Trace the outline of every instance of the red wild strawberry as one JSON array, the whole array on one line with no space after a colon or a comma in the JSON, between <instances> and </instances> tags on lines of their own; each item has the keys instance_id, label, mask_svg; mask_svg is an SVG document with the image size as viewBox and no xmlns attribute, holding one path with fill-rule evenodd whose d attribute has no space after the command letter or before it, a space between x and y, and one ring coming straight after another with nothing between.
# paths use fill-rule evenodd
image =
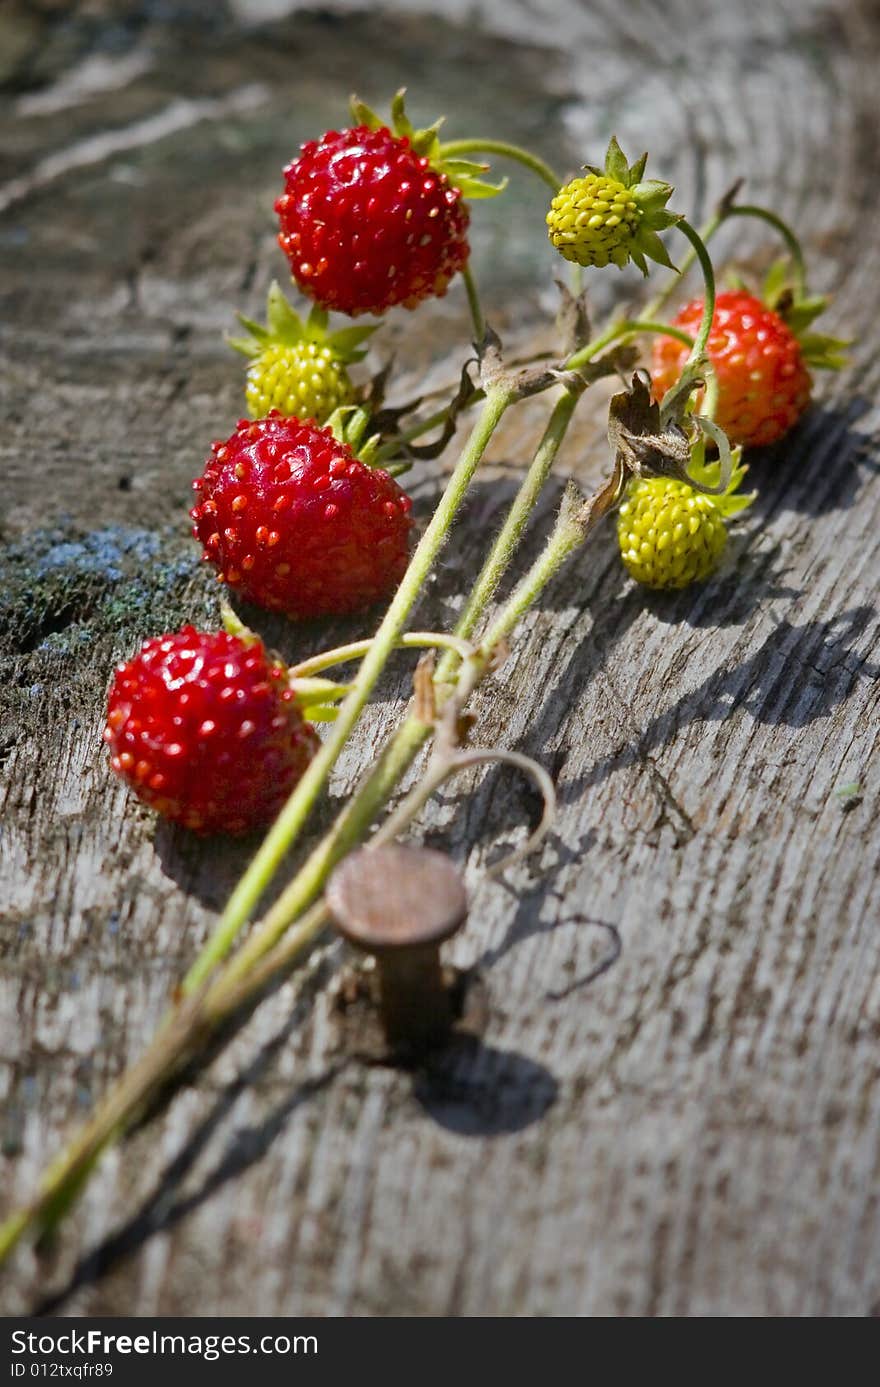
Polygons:
<instances>
[{"instance_id":1,"label":"red wild strawberry","mask_svg":"<svg viewBox=\"0 0 880 1387\"><path fill-rule=\"evenodd\" d=\"M835 368L843 363L838 349L846 344L817 334L796 335L800 321L807 325L820 309L821 299L794 305L789 321L748 292L738 290L719 294L707 351L718 377L718 401L715 419L735 445L767 445L785 436L810 403L812 381L808 365ZM659 398L678 380L689 349L673 338L658 336L653 345L652 377L655 395ZM704 301L695 299L674 318L674 325L692 336L698 332Z\"/></svg>"},{"instance_id":2,"label":"red wild strawberry","mask_svg":"<svg viewBox=\"0 0 880 1387\"><path fill-rule=\"evenodd\" d=\"M411 501L387 472L361 463L348 445L338 441L331 430L271 411L264 420L242 420L228 441L214 443L202 477L192 484L201 499L190 513L194 521L193 535L204 545L204 558L219 569L222 580L253 602L300 619L351 612L370 606L393 591L407 565Z\"/></svg>"},{"instance_id":3,"label":"red wild strawberry","mask_svg":"<svg viewBox=\"0 0 880 1387\"><path fill-rule=\"evenodd\" d=\"M110 693L104 738L110 750L112 767L145 803L167 818L202 833L238 833L271 822L305 770L318 745L317 733L304 719L281 664L271 659L258 638L244 639L221 632L202 633L187 625L179 632L149 639L134 658L118 666Z\"/></svg>"},{"instance_id":4,"label":"red wild strawberry","mask_svg":"<svg viewBox=\"0 0 880 1387\"><path fill-rule=\"evenodd\" d=\"M300 289L325 309L354 314L381 314L397 304L412 308L429 296L443 296L451 279L467 264L469 212L463 197L486 196L496 191L473 176L484 167L461 160L444 160L436 128L416 132L405 116L400 92L392 106L392 130L360 102L353 103L356 125L341 131L331 131L303 145L299 156L284 170L285 190L274 206L280 221L279 241Z\"/></svg>"}]
</instances>

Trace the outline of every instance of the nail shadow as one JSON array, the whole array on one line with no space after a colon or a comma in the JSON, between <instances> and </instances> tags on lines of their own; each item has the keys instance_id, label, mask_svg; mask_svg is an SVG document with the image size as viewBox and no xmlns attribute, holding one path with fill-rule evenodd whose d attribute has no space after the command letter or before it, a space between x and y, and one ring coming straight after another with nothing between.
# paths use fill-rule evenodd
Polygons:
<instances>
[{"instance_id":1,"label":"nail shadow","mask_svg":"<svg viewBox=\"0 0 880 1387\"><path fill-rule=\"evenodd\" d=\"M521 1131L541 1120L557 1100L559 1089L557 1081L546 1067L512 1050L503 1050L486 1044L472 1037L459 1037L435 1056L415 1078L413 1089L414 1096L426 1114L442 1128L465 1138L507 1135Z\"/></svg>"}]
</instances>

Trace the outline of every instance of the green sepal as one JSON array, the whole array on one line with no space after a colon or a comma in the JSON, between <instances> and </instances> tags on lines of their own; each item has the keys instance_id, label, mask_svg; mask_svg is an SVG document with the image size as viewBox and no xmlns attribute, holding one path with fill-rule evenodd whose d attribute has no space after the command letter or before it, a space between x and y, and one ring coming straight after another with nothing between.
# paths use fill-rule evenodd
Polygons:
<instances>
[{"instance_id":1,"label":"green sepal","mask_svg":"<svg viewBox=\"0 0 880 1387\"><path fill-rule=\"evenodd\" d=\"M420 157L426 158L435 171L446 176L452 185L458 189L467 201L493 197L504 191L509 181L505 177L498 185L486 181L480 176L488 171L489 165L453 157L448 160L443 158L439 133L445 117L440 118L427 128L415 129L405 110L406 88L401 88L395 94L391 103L388 127L396 137L408 139L414 152ZM359 124L367 124L372 129L380 128L384 122L368 107L352 97L352 112Z\"/></svg>"},{"instance_id":2,"label":"green sepal","mask_svg":"<svg viewBox=\"0 0 880 1387\"><path fill-rule=\"evenodd\" d=\"M451 179L455 186L460 189L463 197L467 200L476 200L494 197L503 192L508 185L509 179L505 176L499 183L493 184L486 181L474 178ZM441 171L446 172L445 167L441 166Z\"/></svg>"},{"instance_id":3,"label":"green sepal","mask_svg":"<svg viewBox=\"0 0 880 1387\"><path fill-rule=\"evenodd\" d=\"M812 324L826 309L829 301L823 296L814 296L799 300L795 300L787 304L783 301L764 300L774 308L798 337L805 332Z\"/></svg>"},{"instance_id":4,"label":"green sepal","mask_svg":"<svg viewBox=\"0 0 880 1387\"><path fill-rule=\"evenodd\" d=\"M670 185L654 180L644 181L644 173L648 157L647 151L633 165L629 164L617 140L616 136L612 135L607 149L604 166L600 168L590 165L583 166L589 171L599 176L605 176L618 182L628 189L644 188L649 196L655 191L665 190L665 196L659 205L663 204L672 191Z\"/></svg>"},{"instance_id":5,"label":"green sepal","mask_svg":"<svg viewBox=\"0 0 880 1387\"><path fill-rule=\"evenodd\" d=\"M382 436L378 433L374 433L362 441L359 446L357 452L358 457L361 462L368 467L372 467L376 465L376 457L382 442Z\"/></svg>"},{"instance_id":6,"label":"green sepal","mask_svg":"<svg viewBox=\"0 0 880 1387\"><path fill-rule=\"evenodd\" d=\"M378 324L343 328L335 332L328 332L328 313L317 305L311 307L308 318L304 321L287 299L276 280L272 281L267 296L266 327L238 313L237 317L249 335L245 337L227 337L228 344L234 349L253 359L272 346L294 346L303 342L310 342L327 347L338 364L346 365L363 359L367 349L361 346L377 328Z\"/></svg>"},{"instance_id":7,"label":"green sepal","mask_svg":"<svg viewBox=\"0 0 880 1387\"><path fill-rule=\"evenodd\" d=\"M635 188L642 182L649 153L645 152L628 170L628 186Z\"/></svg>"},{"instance_id":8,"label":"green sepal","mask_svg":"<svg viewBox=\"0 0 880 1387\"><path fill-rule=\"evenodd\" d=\"M356 457L366 466L373 466L382 441L381 433L368 434L373 419L369 408L362 404L339 406L325 422L324 427L330 430L338 442L348 445Z\"/></svg>"},{"instance_id":9,"label":"green sepal","mask_svg":"<svg viewBox=\"0 0 880 1387\"><path fill-rule=\"evenodd\" d=\"M337 719L339 710L336 706L332 705L314 704L302 709L303 714L309 722L313 723L318 722L331 722Z\"/></svg>"},{"instance_id":10,"label":"green sepal","mask_svg":"<svg viewBox=\"0 0 880 1387\"><path fill-rule=\"evenodd\" d=\"M767 272L764 279L761 292L761 299L776 312L777 306L784 297L792 298L794 294L794 279L792 271L792 262L789 256L784 256L774 261ZM744 289L747 287L741 279L739 286Z\"/></svg>"},{"instance_id":11,"label":"green sepal","mask_svg":"<svg viewBox=\"0 0 880 1387\"><path fill-rule=\"evenodd\" d=\"M410 138L413 149L421 157L430 157L435 154L439 143L439 132L445 121L445 117L440 117L429 127L416 131Z\"/></svg>"},{"instance_id":12,"label":"green sepal","mask_svg":"<svg viewBox=\"0 0 880 1387\"><path fill-rule=\"evenodd\" d=\"M226 634L239 639L246 645L261 643L261 638L250 628L243 623L229 603L223 601L220 607L221 623Z\"/></svg>"},{"instance_id":13,"label":"green sepal","mask_svg":"<svg viewBox=\"0 0 880 1387\"><path fill-rule=\"evenodd\" d=\"M640 252L646 256L672 271L677 272L677 268L673 263L664 244L654 230L649 229L642 223L635 238Z\"/></svg>"},{"instance_id":14,"label":"green sepal","mask_svg":"<svg viewBox=\"0 0 880 1387\"><path fill-rule=\"evenodd\" d=\"M826 296L798 293L793 274L791 260L786 256L774 262L765 276L762 288L762 300L783 320L797 338L805 364L815 369L840 370L850 364L846 349L852 345L851 340L837 338L829 335L807 331L829 305Z\"/></svg>"},{"instance_id":15,"label":"green sepal","mask_svg":"<svg viewBox=\"0 0 880 1387\"><path fill-rule=\"evenodd\" d=\"M616 136L612 135L607 149L605 163L605 175L621 183L626 187L630 187L629 176L630 171L628 163L617 140Z\"/></svg>"},{"instance_id":16,"label":"green sepal","mask_svg":"<svg viewBox=\"0 0 880 1387\"><path fill-rule=\"evenodd\" d=\"M302 340L305 334L303 320L285 297L277 281L272 281L267 296L267 326L272 337L282 343L292 345Z\"/></svg>"},{"instance_id":17,"label":"green sepal","mask_svg":"<svg viewBox=\"0 0 880 1387\"><path fill-rule=\"evenodd\" d=\"M726 519L747 510L756 498L758 492L740 493L739 489L749 468L741 462L743 448L738 447L731 450L732 469L727 487L723 493L710 495L712 503ZM688 478L710 491L720 485L722 476L721 461L705 462L706 440L702 437L694 444L687 470Z\"/></svg>"},{"instance_id":18,"label":"green sepal","mask_svg":"<svg viewBox=\"0 0 880 1387\"><path fill-rule=\"evenodd\" d=\"M852 345L852 341L818 333L806 333L798 336L804 361L808 366L817 369L841 370L851 363L846 349Z\"/></svg>"},{"instance_id":19,"label":"green sepal","mask_svg":"<svg viewBox=\"0 0 880 1387\"><path fill-rule=\"evenodd\" d=\"M456 178L478 177L488 171L491 165L462 158L450 158L443 162L444 169L451 178L454 174Z\"/></svg>"},{"instance_id":20,"label":"green sepal","mask_svg":"<svg viewBox=\"0 0 880 1387\"><path fill-rule=\"evenodd\" d=\"M326 341L329 316L327 310L315 303L311 307L306 321L303 335L309 341Z\"/></svg>"},{"instance_id":21,"label":"green sepal","mask_svg":"<svg viewBox=\"0 0 880 1387\"><path fill-rule=\"evenodd\" d=\"M353 362L361 360L367 355L367 348L361 348L360 344L367 340L377 329L379 325L367 325L341 329L327 336L325 341L331 348L335 356L346 362Z\"/></svg>"},{"instance_id":22,"label":"green sepal","mask_svg":"<svg viewBox=\"0 0 880 1387\"><path fill-rule=\"evenodd\" d=\"M392 99L390 109L392 128L395 133L401 136L405 136L411 139L416 132L410 121L405 110L406 87L400 87Z\"/></svg>"},{"instance_id":23,"label":"green sepal","mask_svg":"<svg viewBox=\"0 0 880 1387\"><path fill-rule=\"evenodd\" d=\"M350 109L352 118L356 126L364 126L372 130L381 129L384 123L378 115L354 94L350 97Z\"/></svg>"},{"instance_id":24,"label":"green sepal","mask_svg":"<svg viewBox=\"0 0 880 1387\"><path fill-rule=\"evenodd\" d=\"M668 226L681 219L680 216L667 211L665 205L672 191L671 185L662 180L642 180L630 188L633 197L643 214L651 217L653 225L654 219L659 217L660 221L657 225Z\"/></svg>"},{"instance_id":25,"label":"green sepal","mask_svg":"<svg viewBox=\"0 0 880 1387\"><path fill-rule=\"evenodd\" d=\"M345 697L351 689L351 685L317 677L303 677L289 680L288 684L304 716L310 721L330 721L337 711L333 706L333 700L339 700Z\"/></svg>"},{"instance_id":26,"label":"green sepal","mask_svg":"<svg viewBox=\"0 0 880 1387\"><path fill-rule=\"evenodd\" d=\"M326 420L323 427L331 432L339 443L347 444L355 451L366 429L368 416L359 404L338 406Z\"/></svg>"},{"instance_id":27,"label":"green sepal","mask_svg":"<svg viewBox=\"0 0 880 1387\"><path fill-rule=\"evenodd\" d=\"M741 274L734 268L731 267L724 270L722 277L722 281L724 288L730 291L745 292L751 293L752 289Z\"/></svg>"},{"instance_id":28,"label":"green sepal","mask_svg":"<svg viewBox=\"0 0 880 1387\"><path fill-rule=\"evenodd\" d=\"M226 340L229 346L235 350L249 357L257 357L271 342L271 337L267 330L256 323L237 313L240 322L247 328L249 333L249 337L233 337L227 335Z\"/></svg>"}]
</instances>

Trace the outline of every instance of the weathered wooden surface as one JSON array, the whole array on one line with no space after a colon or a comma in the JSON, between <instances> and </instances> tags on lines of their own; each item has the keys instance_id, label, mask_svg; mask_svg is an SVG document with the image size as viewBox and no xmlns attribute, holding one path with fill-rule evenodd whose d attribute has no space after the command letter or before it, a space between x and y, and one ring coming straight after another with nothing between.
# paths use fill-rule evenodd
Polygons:
<instances>
[{"instance_id":1,"label":"weathered wooden surface","mask_svg":"<svg viewBox=\"0 0 880 1387\"><path fill-rule=\"evenodd\" d=\"M5 1313L50 1304L66 1313L575 1314L871 1314L880 1302L880 1027L876 597L880 524L874 440L880 299L876 183L878 11L869 1L535 4L522 0L447 5L443 22L414 2L394 16L297 13L266 27L245 23L261 5L188 4L176 25L150 4L88 5L79 17L20 0L2 9L3 565L3 906L0 1026L3 1208L29 1195L39 1167L99 1092L141 1049L253 844L213 847L158 826L107 775L98 737L108 670L145 632L214 611L215 597L186 535L187 488L212 437L227 432L239 409L241 371L219 340L237 306L255 313L278 261L270 210L280 167L298 140L340 119L350 87L378 100L406 81L420 118L446 109L454 132L512 133L567 167L598 155L612 129L679 187L676 204L703 214L736 174L803 228L818 287L836 294L832 327L856 338L853 370L820 386L820 406L787 444L753 463L761 498L717 579L697 592L651 600L624 579L607 534L566 572L530 621L502 677L479 697L480 739L529 749L558 775L563 804L556 834L540 860L480 889L480 873L498 840L536 809L532 795L504 770L452 788L426 816L425 838L466 863L475 903L454 959L483 968L493 1003L484 1045L457 1051L422 1078L356 1062L336 1047L329 997L336 950L267 1001L206 1071L104 1165L51 1259L23 1249L2 1282ZM515 176L512 200L476 207L475 262L496 322L518 340L552 304L540 189ZM419 616L421 626L448 618L543 415L537 404L507 430ZM441 304L391 324L407 385L452 371L465 309L460 288ZM412 661L401 657L332 784L343 798L406 694ZM589 483L604 467L601 401L584 418L559 467ZM328 634L263 625L287 652L315 650ZM761 254L765 236L738 226L719 249ZM635 281L610 273L596 278L599 305ZM435 468L415 488L423 516L438 492ZM834 790L856 780L865 792L847 805Z\"/></svg>"}]
</instances>

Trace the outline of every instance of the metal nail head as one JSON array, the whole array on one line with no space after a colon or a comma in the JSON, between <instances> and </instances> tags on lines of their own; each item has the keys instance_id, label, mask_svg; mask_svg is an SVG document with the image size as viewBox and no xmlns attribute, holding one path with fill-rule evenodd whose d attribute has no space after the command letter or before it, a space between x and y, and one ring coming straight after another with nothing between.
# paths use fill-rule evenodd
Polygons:
<instances>
[{"instance_id":1,"label":"metal nail head","mask_svg":"<svg viewBox=\"0 0 880 1387\"><path fill-rule=\"evenodd\" d=\"M387 1040L392 1049L424 1050L448 1032L452 1019L451 997L444 980L439 946L458 931L467 917L467 899L461 876L453 861L441 852L417 846L395 844L373 849L365 848L350 855L333 874L327 889L327 902L340 932L353 946L375 958L378 972L381 1016Z\"/></svg>"}]
</instances>

